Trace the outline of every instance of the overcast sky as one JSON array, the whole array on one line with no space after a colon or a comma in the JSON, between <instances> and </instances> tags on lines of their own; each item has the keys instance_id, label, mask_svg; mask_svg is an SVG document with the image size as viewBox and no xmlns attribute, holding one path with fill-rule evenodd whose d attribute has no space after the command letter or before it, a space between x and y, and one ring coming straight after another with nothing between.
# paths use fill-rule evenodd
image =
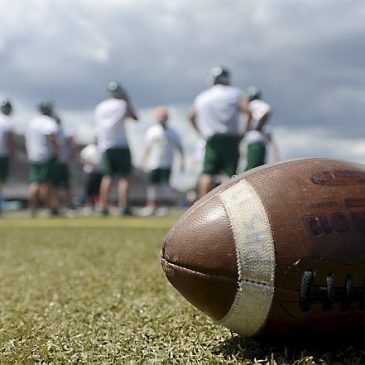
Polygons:
<instances>
[{"instance_id":1,"label":"overcast sky","mask_svg":"<svg viewBox=\"0 0 365 365\"><path fill-rule=\"evenodd\" d=\"M252 85L260 87L266 100L271 103L274 113L271 123L279 138L285 158L316 154L334 156L344 143L343 152L344 158L365 160L365 128L364 124L365 92L365 2L358 0L244 0L154 0L32 0L22 1L0 0L0 96L12 98L17 112L15 118L18 130L22 130L41 99L50 99L55 102L66 124L74 129L81 140L89 138L93 124L93 111L95 104L105 97L107 81L119 80L129 92L145 126L151 123L151 108L162 103L172 107L175 125L190 136L185 116L188 107L198 92L207 87L206 78L211 67L218 64L228 67L232 72L233 84L242 88ZM142 132L144 127L137 127L134 131Z\"/></svg>"}]
</instances>

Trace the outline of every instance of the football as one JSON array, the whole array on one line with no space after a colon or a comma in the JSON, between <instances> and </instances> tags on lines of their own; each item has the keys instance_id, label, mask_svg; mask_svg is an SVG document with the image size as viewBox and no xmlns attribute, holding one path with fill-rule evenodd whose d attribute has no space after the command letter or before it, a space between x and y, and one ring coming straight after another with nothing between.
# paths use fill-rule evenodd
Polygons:
<instances>
[{"instance_id":1,"label":"football","mask_svg":"<svg viewBox=\"0 0 365 365\"><path fill-rule=\"evenodd\" d=\"M168 234L164 243L161 260L163 269L170 283L190 302L219 323L242 336L270 335L287 336L309 333L348 332L365 329L365 165L328 159L313 158L288 161L256 168L233 178L209 193L187 210Z\"/></svg>"}]
</instances>

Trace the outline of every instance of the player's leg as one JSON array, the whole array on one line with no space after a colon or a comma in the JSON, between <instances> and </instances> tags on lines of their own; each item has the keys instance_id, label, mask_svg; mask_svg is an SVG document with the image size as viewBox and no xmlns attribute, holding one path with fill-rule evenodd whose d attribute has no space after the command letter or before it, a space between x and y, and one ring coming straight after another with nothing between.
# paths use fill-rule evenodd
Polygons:
<instances>
[{"instance_id":1,"label":"player's leg","mask_svg":"<svg viewBox=\"0 0 365 365\"><path fill-rule=\"evenodd\" d=\"M119 178L118 187L118 203L121 215L132 215L131 210L128 203L129 203L129 177L124 177Z\"/></svg>"},{"instance_id":2,"label":"player's leg","mask_svg":"<svg viewBox=\"0 0 365 365\"><path fill-rule=\"evenodd\" d=\"M104 175L101 181L100 188L100 204L102 209L102 213L105 215L109 214L108 213L108 198L112 183L112 179L111 176Z\"/></svg>"},{"instance_id":3,"label":"player's leg","mask_svg":"<svg viewBox=\"0 0 365 365\"><path fill-rule=\"evenodd\" d=\"M28 190L28 203L29 213L31 217L35 217L37 208L41 198L40 197L40 190L39 181L41 180L40 176L41 174L40 169L41 171L41 166L38 164L30 164L29 169L29 174L30 184Z\"/></svg>"},{"instance_id":4,"label":"player's leg","mask_svg":"<svg viewBox=\"0 0 365 365\"><path fill-rule=\"evenodd\" d=\"M127 215L128 216L133 215L129 203L130 182L130 178L132 171L132 167L131 156L129 148L119 148L115 150L114 156L114 160L115 172L119 176L118 189L118 204L120 211L120 215L123 216Z\"/></svg>"},{"instance_id":5,"label":"player's leg","mask_svg":"<svg viewBox=\"0 0 365 365\"><path fill-rule=\"evenodd\" d=\"M217 153L216 142L217 138L214 136L206 143L202 174L199 179L197 193L197 198L200 199L211 190L214 186L214 176L219 173L219 156Z\"/></svg>"},{"instance_id":6,"label":"player's leg","mask_svg":"<svg viewBox=\"0 0 365 365\"><path fill-rule=\"evenodd\" d=\"M51 183L46 183L48 184L42 184L42 192L44 197L45 205L49 207L50 216L59 216L60 214L59 209L59 205L58 190L56 186Z\"/></svg>"},{"instance_id":7,"label":"player's leg","mask_svg":"<svg viewBox=\"0 0 365 365\"><path fill-rule=\"evenodd\" d=\"M92 173L88 175L86 190L86 194L88 201L91 206L91 207L94 211L94 208L100 204L100 187L102 179L102 174L100 173Z\"/></svg>"},{"instance_id":8,"label":"player's leg","mask_svg":"<svg viewBox=\"0 0 365 365\"><path fill-rule=\"evenodd\" d=\"M251 169L265 164L266 160L266 147L264 143L260 142L255 142L257 143L252 143L247 146L247 158L245 171L249 170Z\"/></svg>"},{"instance_id":9,"label":"player's leg","mask_svg":"<svg viewBox=\"0 0 365 365\"><path fill-rule=\"evenodd\" d=\"M150 183L148 187L147 188L147 197L146 208L153 210L156 208L156 203L158 196L158 190L159 184L154 183Z\"/></svg>"},{"instance_id":10,"label":"player's leg","mask_svg":"<svg viewBox=\"0 0 365 365\"><path fill-rule=\"evenodd\" d=\"M229 177L231 177L237 173L238 164L240 155L239 150L239 139L234 136L229 135L227 136L223 136L219 149L219 153L222 159L223 163L223 169L225 173Z\"/></svg>"},{"instance_id":11,"label":"player's leg","mask_svg":"<svg viewBox=\"0 0 365 365\"><path fill-rule=\"evenodd\" d=\"M198 189L198 199L202 198L205 195L214 187L214 180L213 176L205 174L202 174L199 180Z\"/></svg>"},{"instance_id":12,"label":"player's leg","mask_svg":"<svg viewBox=\"0 0 365 365\"><path fill-rule=\"evenodd\" d=\"M38 199L39 185L36 183L31 183L29 186L29 200L28 204L31 211L35 211L37 207Z\"/></svg>"},{"instance_id":13,"label":"player's leg","mask_svg":"<svg viewBox=\"0 0 365 365\"><path fill-rule=\"evenodd\" d=\"M156 203L158 196L158 189L159 185L158 184L150 183L147 188L147 199L146 204L142 210L140 211L140 215L143 216L149 216L154 214L157 206Z\"/></svg>"},{"instance_id":14,"label":"player's leg","mask_svg":"<svg viewBox=\"0 0 365 365\"><path fill-rule=\"evenodd\" d=\"M45 204L49 209L50 216L60 216L59 207L60 206L59 199L59 190L60 186L59 182L61 181L61 165L57 162L55 158L53 158L47 162L44 167L44 177L42 181L42 186L41 186L43 197Z\"/></svg>"},{"instance_id":15,"label":"player's leg","mask_svg":"<svg viewBox=\"0 0 365 365\"><path fill-rule=\"evenodd\" d=\"M108 205L108 200L110 191L112 184L112 177L114 172L113 167L113 160L112 162L113 154L113 149L108 149L103 153L102 160L103 176L100 185L100 200L101 212L104 216L109 214Z\"/></svg>"},{"instance_id":16,"label":"player's leg","mask_svg":"<svg viewBox=\"0 0 365 365\"><path fill-rule=\"evenodd\" d=\"M159 188L159 192L160 196L161 206L156 209L156 215L163 216L164 216L168 215L170 210L169 206L173 198L173 193L172 189L170 185L171 168L162 168L161 171L160 183Z\"/></svg>"},{"instance_id":17,"label":"player's leg","mask_svg":"<svg viewBox=\"0 0 365 365\"><path fill-rule=\"evenodd\" d=\"M161 173L159 168L158 168L151 170L148 175L147 198L146 204L144 208L140 211L140 215L143 216L149 216L154 214L157 207L157 201L159 198L159 189L160 185Z\"/></svg>"}]
</instances>

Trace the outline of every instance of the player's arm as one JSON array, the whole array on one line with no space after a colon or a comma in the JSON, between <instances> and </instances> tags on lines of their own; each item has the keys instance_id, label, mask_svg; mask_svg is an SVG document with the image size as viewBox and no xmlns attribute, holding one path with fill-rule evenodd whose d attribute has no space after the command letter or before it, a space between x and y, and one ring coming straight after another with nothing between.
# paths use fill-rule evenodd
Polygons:
<instances>
[{"instance_id":1,"label":"player's arm","mask_svg":"<svg viewBox=\"0 0 365 365\"><path fill-rule=\"evenodd\" d=\"M252 116L251 109L250 109L248 100L244 98L241 98L239 101L239 109L246 117L246 131L249 130L251 124Z\"/></svg>"},{"instance_id":2,"label":"player's arm","mask_svg":"<svg viewBox=\"0 0 365 365\"><path fill-rule=\"evenodd\" d=\"M197 115L196 110L194 106L192 106L189 111L188 114L188 118L193 128L200 136L202 135L201 132L198 127L196 117Z\"/></svg>"},{"instance_id":3,"label":"player's arm","mask_svg":"<svg viewBox=\"0 0 365 365\"><path fill-rule=\"evenodd\" d=\"M126 108L127 106L126 114L125 116L134 120L137 121L139 120L138 116L132 103L127 93L125 91L124 93L124 99L126 102Z\"/></svg>"},{"instance_id":4,"label":"player's arm","mask_svg":"<svg viewBox=\"0 0 365 365\"><path fill-rule=\"evenodd\" d=\"M141 170L144 170L152 149L154 142L154 137L150 130L148 130L145 136L144 143L144 148L139 165Z\"/></svg>"},{"instance_id":5,"label":"player's arm","mask_svg":"<svg viewBox=\"0 0 365 365\"><path fill-rule=\"evenodd\" d=\"M272 115L272 108L268 109L266 113L261 117L257 124L256 129L256 130L261 131L262 129L265 125L269 119Z\"/></svg>"},{"instance_id":6,"label":"player's arm","mask_svg":"<svg viewBox=\"0 0 365 365\"><path fill-rule=\"evenodd\" d=\"M138 121L139 120L138 116L131 103L129 101L127 105L127 110L126 115L127 117L133 119L134 121Z\"/></svg>"},{"instance_id":7,"label":"player's arm","mask_svg":"<svg viewBox=\"0 0 365 365\"><path fill-rule=\"evenodd\" d=\"M139 164L141 170L144 170L148 159L151 152L151 145L147 146L146 146L142 154L141 158L140 165Z\"/></svg>"}]
</instances>

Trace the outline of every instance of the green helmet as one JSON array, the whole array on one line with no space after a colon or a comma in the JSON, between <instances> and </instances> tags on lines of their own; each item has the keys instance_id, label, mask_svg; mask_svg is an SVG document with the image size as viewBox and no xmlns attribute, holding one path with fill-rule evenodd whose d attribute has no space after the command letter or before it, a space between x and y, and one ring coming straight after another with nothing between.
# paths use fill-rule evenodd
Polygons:
<instances>
[{"instance_id":1,"label":"green helmet","mask_svg":"<svg viewBox=\"0 0 365 365\"><path fill-rule=\"evenodd\" d=\"M119 83L115 81L111 81L108 85L108 90L111 96L116 98L120 98L122 99L126 97L126 94L124 90Z\"/></svg>"},{"instance_id":2,"label":"green helmet","mask_svg":"<svg viewBox=\"0 0 365 365\"><path fill-rule=\"evenodd\" d=\"M43 115L52 116L54 112L54 108L52 103L48 101L42 101L38 106L38 108L39 112Z\"/></svg>"},{"instance_id":3,"label":"green helmet","mask_svg":"<svg viewBox=\"0 0 365 365\"><path fill-rule=\"evenodd\" d=\"M13 109L11 102L8 99L4 99L1 103L0 105L0 109L2 113L6 115L10 115L12 113Z\"/></svg>"},{"instance_id":4,"label":"green helmet","mask_svg":"<svg viewBox=\"0 0 365 365\"><path fill-rule=\"evenodd\" d=\"M245 92L249 101L252 101L257 99L261 99L261 90L254 86L251 86L247 88Z\"/></svg>"},{"instance_id":5,"label":"green helmet","mask_svg":"<svg viewBox=\"0 0 365 365\"><path fill-rule=\"evenodd\" d=\"M211 69L209 76L209 80L210 84L214 85L218 84L225 85L229 85L230 83L230 72L226 69L220 66L216 66Z\"/></svg>"}]
</instances>

